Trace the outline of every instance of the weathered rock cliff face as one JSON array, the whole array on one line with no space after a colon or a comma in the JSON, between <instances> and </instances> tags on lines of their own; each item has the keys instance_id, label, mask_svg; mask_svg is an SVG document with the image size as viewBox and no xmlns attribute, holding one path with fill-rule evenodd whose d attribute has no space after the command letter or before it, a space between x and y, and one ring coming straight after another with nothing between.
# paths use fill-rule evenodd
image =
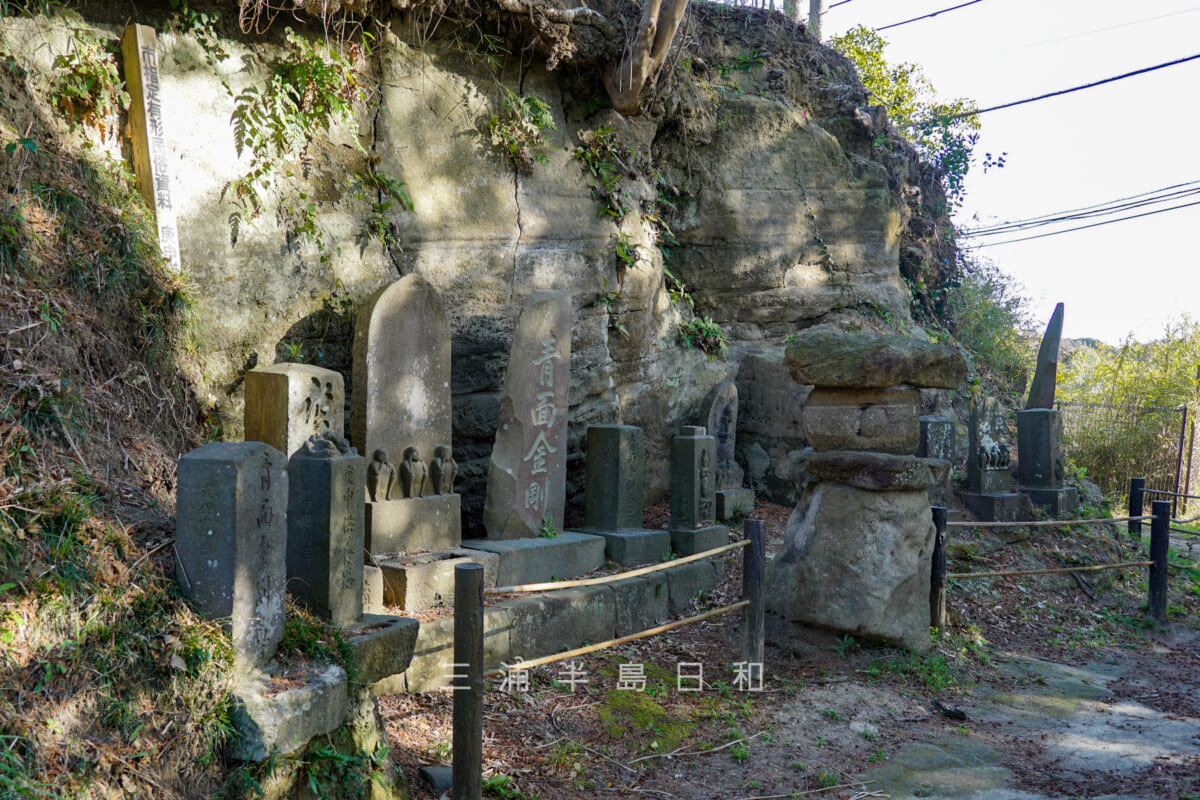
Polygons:
<instances>
[{"instance_id":1,"label":"weathered rock cliff face","mask_svg":"<svg viewBox=\"0 0 1200 800\"><path fill-rule=\"evenodd\" d=\"M909 150L872 160L876 138L887 132L844 59L806 39L803 30L761 13L704 7L690 15L684 50L661 85L670 86L643 117L629 119L596 106L603 95L598 72L548 69L527 59L487 60L459 29L430 34L399 18L378 36L363 68L367 90L349 121L309 144L277 191L278 208L245 223L231 236L229 183L246 172L230 123L239 91L266 83L271 61L287 46L279 36L262 41L221 40L228 59L212 60L212 42L165 28L161 9L138 21L159 25L162 83L184 271L195 286L200 390L231 440L240 438L243 373L252 366L299 358L349 374L353 311L363 298L404 274L419 273L442 294L452 330L454 445L463 483L466 535L476 535L502 377L518 308L537 289L569 290L573 309L569 490L575 515L581 514L582 443L588 423L637 424L645 429L648 501L666 491L669 437L680 424L694 423L698 402L720 381L737 380L744 405L738 455L753 485L780 500L795 500L804 442L798 419L808 389L793 382L781 360L785 336L815 323L848 320L884 328L907 329L910 298L900 272L902 237L914 228L924 177ZM504 113L505 89L547 102L556 128L546 131L548 163L519 171L491 141L487 120ZM589 184L596 181L573 153L582 138L605 128L638 159L616 165L631 212L620 219L603 211ZM6 22L9 46L46 74L69 43L64 28L26 20ZM712 318L732 340L727 359L714 359L680 344L678 324L694 315ZM359 178L369 168L405 182L414 207L384 206ZM103 40L118 37L121 21L99 15L86 23ZM319 238L295 233L307 207ZM664 264L664 222L678 239ZM367 234L372 226L390 229L389 244ZM617 256L633 245L633 261Z\"/></svg>"}]
</instances>

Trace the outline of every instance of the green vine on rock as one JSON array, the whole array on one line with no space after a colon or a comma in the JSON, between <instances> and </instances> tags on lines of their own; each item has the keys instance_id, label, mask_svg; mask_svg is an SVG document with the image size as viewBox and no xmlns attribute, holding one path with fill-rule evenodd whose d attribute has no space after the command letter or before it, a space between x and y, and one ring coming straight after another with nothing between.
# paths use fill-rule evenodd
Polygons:
<instances>
[{"instance_id":1,"label":"green vine on rock","mask_svg":"<svg viewBox=\"0 0 1200 800\"><path fill-rule=\"evenodd\" d=\"M129 108L131 99L119 74L116 60L113 53L109 51L86 30L77 29L72 32L71 50L55 58L51 90L53 101L73 124L91 128L98 132L103 141L115 134L118 118L121 111Z\"/></svg>"},{"instance_id":2,"label":"green vine on rock","mask_svg":"<svg viewBox=\"0 0 1200 800\"><path fill-rule=\"evenodd\" d=\"M365 44L347 43L345 52L310 42L294 34L289 27L285 33L290 48L286 57L276 65L264 88L248 87L236 97L232 121L238 154L248 151L251 157L249 171L226 186L238 208L229 217L232 240L236 242L241 222L260 216L265 207L264 195L277 185L280 174L291 176L283 165L298 158L303 162L308 145L319 132L327 132L335 121L352 119L354 103L364 96L355 63L368 52ZM308 234L311 239L319 239L315 218L315 203L304 203L308 198L301 195L301 204L281 207L299 218L292 232Z\"/></svg>"},{"instance_id":3,"label":"green vine on rock","mask_svg":"<svg viewBox=\"0 0 1200 800\"><path fill-rule=\"evenodd\" d=\"M546 151L547 144L543 132L556 129L549 105L533 95L520 96L506 87L502 87L505 94L504 100L505 112L503 116L492 116L488 122L493 145L499 147L520 173L527 174L531 173L535 164L547 165L549 161Z\"/></svg>"}]
</instances>

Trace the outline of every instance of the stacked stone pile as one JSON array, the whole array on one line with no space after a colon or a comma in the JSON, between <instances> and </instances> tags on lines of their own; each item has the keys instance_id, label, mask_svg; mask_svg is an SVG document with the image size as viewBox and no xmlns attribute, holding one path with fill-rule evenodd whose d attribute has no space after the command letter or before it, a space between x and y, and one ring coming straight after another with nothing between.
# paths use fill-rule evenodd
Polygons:
<instances>
[{"instance_id":1,"label":"stacked stone pile","mask_svg":"<svg viewBox=\"0 0 1200 800\"><path fill-rule=\"evenodd\" d=\"M815 452L806 465L814 479L805 489L788 525L784 546L768 570L768 606L787 620L919 649L928 648L928 597L934 533L926 490L944 483L951 465L947 460L915 457L920 438L920 388L958 389L966 375L966 363L956 349L901 336L880 336L844 332L832 326L818 326L800 334L785 355L794 380L814 386L803 413L803 428Z\"/></svg>"}]
</instances>

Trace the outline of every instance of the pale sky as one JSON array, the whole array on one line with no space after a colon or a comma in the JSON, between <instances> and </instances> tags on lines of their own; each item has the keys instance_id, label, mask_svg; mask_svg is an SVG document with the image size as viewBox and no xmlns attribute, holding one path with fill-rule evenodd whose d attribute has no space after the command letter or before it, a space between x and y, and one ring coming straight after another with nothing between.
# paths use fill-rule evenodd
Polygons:
<instances>
[{"instance_id":1,"label":"pale sky","mask_svg":"<svg viewBox=\"0 0 1200 800\"><path fill-rule=\"evenodd\" d=\"M968 175L966 203L955 219L963 226L992 224L1090 205L1200 179L1200 59L1068 95L983 114L978 153L1007 151L1007 165L984 173L976 165ZM983 0L974 5L882 32L889 63L904 61L920 64L940 96L971 98L984 108L1094 81L1200 53L1200 0L1146 0L1120 3L1109 0ZM1142 218L1021 243L989 247L977 251L1026 286L1039 327L1044 326L1056 302L1065 302L1064 336L1091 337L1115 343L1130 333L1142 341L1159 337L1165 320L1187 312L1200 317L1200 257L1197 253L1200 205ZM853 0L825 12L823 39L859 24L879 27L959 4L965 0ZM1043 232L1050 228L977 240L979 244ZM1131 212L1137 213L1176 204L1168 203Z\"/></svg>"}]
</instances>

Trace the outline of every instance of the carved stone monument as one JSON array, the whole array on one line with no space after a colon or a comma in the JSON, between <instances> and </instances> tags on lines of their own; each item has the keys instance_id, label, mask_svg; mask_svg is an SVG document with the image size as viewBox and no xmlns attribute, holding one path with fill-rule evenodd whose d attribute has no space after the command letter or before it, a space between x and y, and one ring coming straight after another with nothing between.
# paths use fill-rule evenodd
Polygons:
<instances>
[{"instance_id":1,"label":"carved stone monument","mask_svg":"<svg viewBox=\"0 0 1200 800\"><path fill-rule=\"evenodd\" d=\"M1072 512L1078 506L1078 489L1063 486L1065 467L1062 443L1062 424L1060 412L1053 408L1055 395L1058 354L1062 331L1064 306L1059 302L1050 320L1039 350L1035 374L1025 409L1017 413L1018 437L1018 479L1021 492L1029 497L1032 502L1047 509L1051 514L1058 515Z\"/></svg>"},{"instance_id":2,"label":"carved stone monument","mask_svg":"<svg viewBox=\"0 0 1200 800\"><path fill-rule=\"evenodd\" d=\"M605 537L607 558L617 563L629 565L661 561L672 549L668 531L644 529L642 525L644 484L644 434L640 428L627 425L603 424L589 426L587 432L587 451L584 532Z\"/></svg>"},{"instance_id":3,"label":"carved stone monument","mask_svg":"<svg viewBox=\"0 0 1200 800\"><path fill-rule=\"evenodd\" d=\"M920 417L920 440L916 454L920 458L929 458L943 460L953 465L956 461L955 432L955 425L952 420L942 417L927 415ZM953 492L950 481L951 475L948 469L945 479L938 485L932 487L927 491L931 505L950 506L953 500ZM961 513L956 509L948 509L948 519L953 511L955 521L961 517Z\"/></svg>"},{"instance_id":4,"label":"carved stone monument","mask_svg":"<svg viewBox=\"0 0 1200 800\"><path fill-rule=\"evenodd\" d=\"M483 518L488 538L465 543L464 547L499 555L497 581L503 585L543 581L580 574L604 564L605 539L573 531L558 533L564 519L569 369L571 346L571 308L569 294L561 291L534 292L525 302L516 325L501 401L498 428L490 461Z\"/></svg>"},{"instance_id":5,"label":"carved stone monument","mask_svg":"<svg viewBox=\"0 0 1200 800\"><path fill-rule=\"evenodd\" d=\"M282 363L251 369L245 375L244 437L246 441L259 441L270 445L290 457L313 435L329 433L339 437L343 435L344 383L342 376L335 371L307 364Z\"/></svg>"},{"instance_id":6,"label":"carved stone monument","mask_svg":"<svg viewBox=\"0 0 1200 800\"><path fill-rule=\"evenodd\" d=\"M489 469L483 521L490 539L509 539L539 536L545 525L561 527L564 518L571 321L570 297L564 292L538 292L526 301L516 325L501 401L499 423Z\"/></svg>"},{"instance_id":7,"label":"carved stone monument","mask_svg":"<svg viewBox=\"0 0 1200 800\"><path fill-rule=\"evenodd\" d=\"M968 490L961 495L964 504L980 521L1027 521L1031 515L1028 498L1012 490L1012 453L1003 409L994 398L984 398L972 402L968 432L967 474Z\"/></svg>"},{"instance_id":8,"label":"carved stone monument","mask_svg":"<svg viewBox=\"0 0 1200 800\"><path fill-rule=\"evenodd\" d=\"M754 508L754 491L743 487L744 472L735 457L739 401L737 385L729 381L715 386L701 406L701 416L705 423L706 430L716 439L716 474L715 515L717 520L726 521L738 513L749 514Z\"/></svg>"},{"instance_id":9,"label":"carved stone monument","mask_svg":"<svg viewBox=\"0 0 1200 800\"><path fill-rule=\"evenodd\" d=\"M803 430L816 451L804 465L814 480L807 483L787 526L783 547L767 569L768 607L786 623L799 623L924 650L929 646L929 613L930 561L935 533L929 509L928 489L945 484L950 465L947 460L914 456L920 441L919 387L955 389L965 380L966 364L956 349L900 336L878 336L847 332L829 324L804 330L785 353L795 381L815 386L803 411Z\"/></svg>"},{"instance_id":10,"label":"carved stone monument","mask_svg":"<svg viewBox=\"0 0 1200 800\"><path fill-rule=\"evenodd\" d=\"M716 523L716 438L708 435L703 426L684 426L672 441L671 460L671 510L670 537L672 549L683 555L690 555L728 544L728 528Z\"/></svg>"},{"instance_id":11,"label":"carved stone monument","mask_svg":"<svg viewBox=\"0 0 1200 800\"><path fill-rule=\"evenodd\" d=\"M378 291L367 301L357 317L354 342L350 425L352 443L371 458L364 490L366 502L366 546L370 553L411 553L453 549L461 544L461 497L453 492L453 480L430 481L430 466L425 459L439 452L442 464L451 464L450 329L440 296L425 279L413 273Z\"/></svg>"},{"instance_id":12,"label":"carved stone monument","mask_svg":"<svg viewBox=\"0 0 1200 800\"><path fill-rule=\"evenodd\" d=\"M177 496L176 578L183 592L205 618L219 620L232 636L236 662L243 668L261 665L272 657L284 631L286 513L288 480L283 453L259 441L236 443L210 443L179 458Z\"/></svg>"},{"instance_id":13,"label":"carved stone monument","mask_svg":"<svg viewBox=\"0 0 1200 800\"><path fill-rule=\"evenodd\" d=\"M327 434L312 437L288 462L287 570L289 590L318 615L344 628L357 623L363 614L364 593L363 546L364 506L361 499L366 461L342 438Z\"/></svg>"}]
</instances>

